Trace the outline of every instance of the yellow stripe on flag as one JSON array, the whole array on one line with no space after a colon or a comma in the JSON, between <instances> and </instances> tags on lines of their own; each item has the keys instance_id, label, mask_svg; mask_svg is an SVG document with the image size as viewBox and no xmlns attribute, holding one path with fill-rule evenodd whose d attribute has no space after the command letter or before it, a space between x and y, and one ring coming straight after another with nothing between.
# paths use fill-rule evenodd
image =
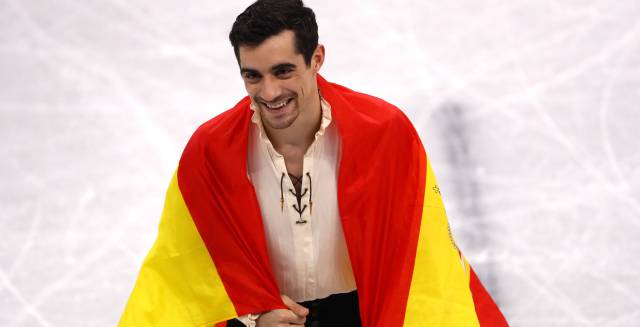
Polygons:
<instances>
[{"instance_id":1,"label":"yellow stripe on flag","mask_svg":"<svg viewBox=\"0 0 640 327\"><path fill-rule=\"evenodd\" d=\"M470 269L467 262L460 254L451 236L447 218L435 177L427 157L427 170L423 211L415 263L405 316L404 326L453 326L457 327L474 326L479 326L469 285Z\"/></svg>"},{"instance_id":2,"label":"yellow stripe on flag","mask_svg":"<svg viewBox=\"0 0 640 327\"><path fill-rule=\"evenodd\" d=\"M144 262L133 291L120 322L121 327L140 327L153 326L157 327L210 326L216 322L227 320L237 316L235 309L223 285L215 267L186 206L178 185L177 172L173 176L166 195L165 204L161 219L157 240Z\"/></svg>"}]
</instances>

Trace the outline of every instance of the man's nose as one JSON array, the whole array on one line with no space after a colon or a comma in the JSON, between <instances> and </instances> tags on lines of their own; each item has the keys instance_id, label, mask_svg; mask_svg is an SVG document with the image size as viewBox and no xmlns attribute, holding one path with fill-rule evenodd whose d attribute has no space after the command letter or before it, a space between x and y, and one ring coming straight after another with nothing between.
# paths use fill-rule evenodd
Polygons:
<instances>
[{"instance_id":1,"label":"man's nose","mask_svg":"<svg viewBox=\"0 0 640 327\"><path fill-rule=\"evenodd\" d=\"M263 80L262 91L260 97L265 101L269 102L277 100L281 95L281 89L279 84L277 80L272 77L265 77Z\"/></svg>"}]
</instances>

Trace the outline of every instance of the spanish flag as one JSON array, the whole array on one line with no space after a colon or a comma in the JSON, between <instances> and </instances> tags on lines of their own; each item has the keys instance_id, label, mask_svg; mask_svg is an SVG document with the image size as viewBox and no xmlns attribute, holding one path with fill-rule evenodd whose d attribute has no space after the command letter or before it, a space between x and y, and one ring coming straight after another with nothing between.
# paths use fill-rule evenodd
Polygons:
<instances>
[{"instance_id":1,"label":"spanish flag","mask_svg":"<svg viewBox=\"0 0 640 327\"><path fill-rule=\"evenodd\" d=\"M503 316L452 239L445 211L436 180L419 136L405 115L396 107L380 99L330 83L318 75L318 85L323 96L332 106L332 115L342 139L337 194L340 215L358 292L363 327L428 326L508 326ZM234 107L200 126L187 144L168 189L156 242L145 260L119 326L143 327L148 326L224 326L225 321L241 315L285 308L270 265L260 210L254 189L247 175L247 148L251 114L249 98L244 98Z\"/></svg>"}]
</instances>

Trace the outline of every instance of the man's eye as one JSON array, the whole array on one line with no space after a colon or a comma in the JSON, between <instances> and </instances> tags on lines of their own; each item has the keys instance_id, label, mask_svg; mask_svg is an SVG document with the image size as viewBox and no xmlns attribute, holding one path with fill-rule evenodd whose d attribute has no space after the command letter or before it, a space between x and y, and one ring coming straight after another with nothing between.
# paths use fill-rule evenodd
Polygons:
<instances>
[{"instance_id":1,"label":"man's eye","mask_svg":"<svg viewBox=\"0 0 640 327\"><path fill-rule=\"evenodd\" d=\"M256 81L259 79L259 75L255 73L250 72L246 72L244 73L243 74L243 78L248 81Z\"/></svg>"},{"instance_id":2,"label":"man's eye","mask_svg":"<svg viewBox=\"0 0 640 327\"><path fill-rule=\"evenodd\" d=\"M288 77L289 75L293 70L294 69L288 68L284 69L280 69L275 72L275 74L277 77L284 78Z\"/></svg>"}]
</instances>

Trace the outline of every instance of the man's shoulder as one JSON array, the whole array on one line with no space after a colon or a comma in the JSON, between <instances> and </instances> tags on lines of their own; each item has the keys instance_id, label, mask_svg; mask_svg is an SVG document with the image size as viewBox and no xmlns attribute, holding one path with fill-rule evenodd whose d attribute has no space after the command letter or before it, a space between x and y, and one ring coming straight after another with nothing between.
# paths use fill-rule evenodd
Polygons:
<instances>
[{"instance_id":1,"label":"man's shoulder","mask_svg":"<svg viewBox=\"0 0 640 327\"><path fill-rule=\"evenodd\" d=\"M237 130L245 127L247 117L250 117L249 107L250 103L250 98L247 96L242 99L235 105L231 108L226 110L203 123L197 128L193 134L192 138L210 140L226 136L237 131Z\"/></svg>"},{"instance_id":2,"label":"man's shoulder","mask_svg":"<svg viewBox=\"0 0 640 327\"><path fill-rule=\"evenodd\" d=\"M376 96L354 90L339 84L327 82L333 91L339 95L339 101L344 100L348 105L351 116L350 120L355 119L372 128L378 127L383 128L389 127L389 125L393 125L407 127L413 127L409 120L401 109L395 105L383 99Z\"/></svg>"},{"instance_id":3,"label":"man's shoulder","mask_svg":"<svg viewBox=\"0 0 640 327\"><path fill-rule=\"evenodd\" d=\"M246 128L248 128L247 120L250 119L251 113L249 108L250 102L250 97L243 97L237 104L203 123L195 130L188 142L183 153L183 156L188 153L202 153L203 150L207 149L215 151L205 151L212 153L217 153L217 150L224 148L231 150L238 142L242 142L242 138L246 138Z\"/></svg>"}]
</instances>

